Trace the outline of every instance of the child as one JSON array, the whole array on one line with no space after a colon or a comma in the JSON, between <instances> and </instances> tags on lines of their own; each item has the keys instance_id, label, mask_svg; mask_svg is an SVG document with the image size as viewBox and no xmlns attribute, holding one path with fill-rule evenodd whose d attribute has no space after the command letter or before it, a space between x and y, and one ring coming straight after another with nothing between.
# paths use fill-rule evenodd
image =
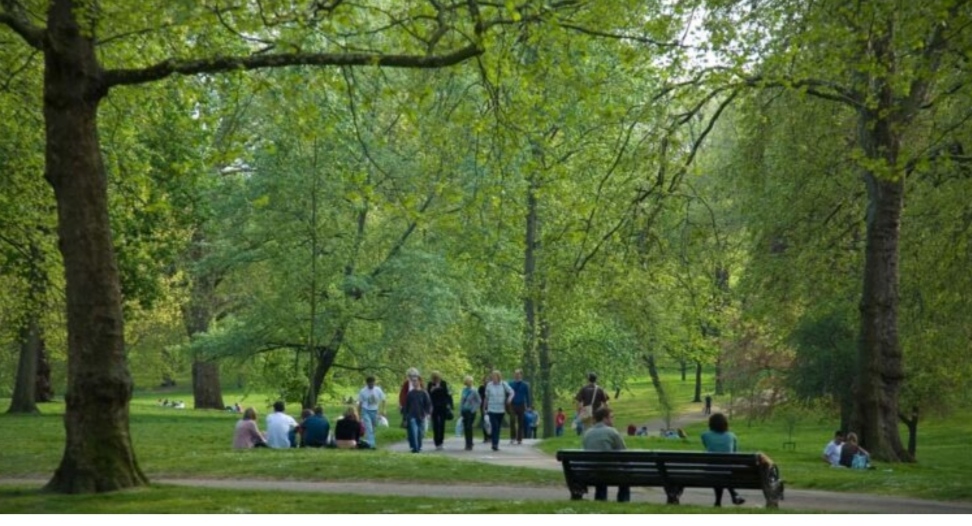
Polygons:
<instances>
[{"instance_id":1,"label":"child","mask_svg":"<svg viewBox=\"0 0 972 526\"><path fill-rule=\"evenodd\" d=\"M558 408L557 413L555 417L555 423L556 427L555 430L555 434L558 438L563 435L564 426L566 418L562 408Z\"/></svg>"}]
</instances>

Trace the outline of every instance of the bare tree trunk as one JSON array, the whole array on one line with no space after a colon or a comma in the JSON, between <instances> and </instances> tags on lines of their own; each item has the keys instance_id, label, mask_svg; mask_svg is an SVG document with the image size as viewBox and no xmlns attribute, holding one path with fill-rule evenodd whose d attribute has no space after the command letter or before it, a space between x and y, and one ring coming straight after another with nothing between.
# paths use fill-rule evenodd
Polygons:
<instances>
[{"instance_id":1,"label":"bare tree trunk","mask_svg":"<svg viewBox=\"0 0 972 526\"><path fill-rule=\"evenodd\" d=\"M53 401L54 393L51 378L51 369L46 349L46 343L41 330L39 336L39 340L36 355L36 362L35 401L40 403Z\"/></svg>"},{"instance_id":2,"label":"bare tree trunk","mask_svg":"<svg viewBox=\"0 0 972 526\"><path fill-rule=\"evenodd\" d=\"M191 268L189 301L183 310L183 317L187 335L192 338L207 332L213 316L213 307L215 300L216 277L210 271L198 270L205 256L204 251L205 239L200 226L197 225L192 237L188 255ZM192 368L192 384L195 409L224 409L218 364L194 352Z\"/></svg>"},{"instance_id":3,"label":"bare tree trunk","mask_svg":"<svg viewBox=\"0 0 972 526\"><path fill-rule=\"evenodd\" d=\"M654 354L650 354L643 357L647 367L651 381L656 393L659 403L662 408L666 423L666 428L670 428L671 420L673 409L672 405L662 383L659 376Z\"/></svg>"},{"instance_id":4,"label":"bare tree trunk","mask_svg":"<svg viewBox=\"0 0 972 526\"><path fill-rule=\"evenodd\" d=\"M702 361L696 361L695 382L694 397L693 402L698 403L702 402L701 396L702 386Z\"/></svg>"},{"instance_id":5,"label":"bare tree trunk","mask_svg":"<svg viewBox=\"0 0 972 526\"><path fill-rule=\"evenodd\" d=\"M722 352L721 349L716 359L715 368L715 395L724 395L724 383L722 367Z\"/></svg>"},{"instance_id":6,"label":"bare tree trunk","mask_svg":"<svg viewBox=\"0 0 972 526\"><path fill-rule=\"evenodd\" d=\"M27 317L19 332L20 352L14 390L7 414L34 414L39 413L36 403L37 357L41 343L39 324L35 313L31 312Z\"/></svg>"},{"instance_id":7,"label":"bare tree trunk","mask_svg":"<svg viewBox=\"0 0 972 526\"><path fill-rule=\"evenodd\" d=\"M102 69L97 62L91 28L80 28L75 19L75 3L69 0L52 0L49 8L45 48L44 113L46 136L46 178L52 186L57 200L59 245L63 257L66 279L68 350L68 381L65 418L66 442L62 460L46 490L67 493L103 492L145 485L147 480L137 465L129 433L129 406L133 385L126 361L119 275L108 215L106 172L102 160L96 121L99 101L106 95Z\"/></svg>"}]
</instances>

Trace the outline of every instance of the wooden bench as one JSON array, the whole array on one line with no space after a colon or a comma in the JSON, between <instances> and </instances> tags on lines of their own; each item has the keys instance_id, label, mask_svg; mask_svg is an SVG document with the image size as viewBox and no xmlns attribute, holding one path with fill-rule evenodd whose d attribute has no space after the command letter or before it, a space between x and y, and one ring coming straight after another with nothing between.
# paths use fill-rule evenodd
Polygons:
<instances>
[{"instance_id":1,"label":"wooden bench","mask_svg":"<svg viewBox=\"0 0 972 526\"><path fill-rule=\"evenodd\" d=\"M562 463L567 484L572 500L580 500L587 491L588 485L661 487L665 490L668 504L678 504L684 488L711 488L718 487L762 490L766 499L766 508L777 508L779 501L783 500L784 484L780 479L778 467L766 456L758 453L713 453L701 452L633 450L611 451L559 450L555 457Z\"/></svg>"}]
</instances>

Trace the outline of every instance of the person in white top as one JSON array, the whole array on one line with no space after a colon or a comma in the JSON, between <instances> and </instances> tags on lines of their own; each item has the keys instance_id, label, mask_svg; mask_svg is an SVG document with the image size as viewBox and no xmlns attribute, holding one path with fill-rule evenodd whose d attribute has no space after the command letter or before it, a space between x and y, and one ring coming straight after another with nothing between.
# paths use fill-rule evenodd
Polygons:
<instances>
[{"instance_id":1,"label":"person in white top","mask_svg":"<svg viewBox=\"0 0 972 526\"><path fill-rule=\"evenodd\" d=\"M378 425L379 419L379 414L384 417L385 411L385 402L386 398L382 389L374 384L376 381L374 376L368 376L366 379L366 386L359 391L358 398L359 411L362 420L365 426L366 436L366 440L373 448L376 447L375 436L375 430Z\"/></svg>"},{"instance_id":2,"label":"person in white top","mask_svg":"<svg viewBox=\"0 0 972 526\"><path fill-rule=\"evenodd\" d=\"M822 459L832 466L838 466L842 449L842 445L844 441L844 432L838 429L835 433L834 439L827 444L823 452Z\"/></svg>"},{"instance_id":3,"label":"person in white top","mask_svg":"<svg viewBox=\"0 0 972 526\"><path fill-rule=\"evenodd\" d=\"M266 425L267 429L266 434L267 443L270 448L287 448L294 447L292 441L298 424L292 417L284 412L285 406L284 401L278 401L274 403L274 413L268 415L266 419Z\"/></svg>"},{"instance_id":4,"label":"person in white top","mask_svg":"<svg viewBox=\"0 0 972 526\"><path fill-rule=\"evenodd\" d=\"M499 440L503 419L506 413L506 406L512 402L513 396L513 390L507 383L501 380L501 375L498 370L494 370L491 374L491 381L485 385L485 401L486 411L490 422L492 449L494 451L499 451Z\"/></svg>"}]
</instances>

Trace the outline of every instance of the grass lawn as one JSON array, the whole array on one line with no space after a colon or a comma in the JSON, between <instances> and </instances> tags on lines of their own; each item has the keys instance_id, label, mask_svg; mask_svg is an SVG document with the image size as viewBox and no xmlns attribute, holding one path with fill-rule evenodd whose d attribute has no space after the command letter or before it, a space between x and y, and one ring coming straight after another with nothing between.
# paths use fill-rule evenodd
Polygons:
<instances>
[{"instance_id":1,"label":"grass lawn","mask_svg":"<svg viewBox=\"0 0 972 526\"><path fill-rule=\"evenodd\" d=\"M523 501L369 496L267 491L236 491L190 488L159 485L148 488L97 495L56 495L40 493L35 489L0 487L0 513L44 514L49 513L215 513L219 514L244 513L311 513L322 514L349 513L490 514L527 513L550 514L575 513L672 514L707 514L713 512L712 508L695 506L668 506L663 504L596 502L588 500L582 502L558 501ZM724 508L720 513L789 513L785 511Z\"/></svg>"},{"instance_id":2,"label":"grass lawn","mask_svg":"<svg viewBox=\"0 0 972 526\"><path fill-rule=\"evenodd\" d=\"M372 451L304 449L282 450L255 449L251 450L235 450L231 448L232 434L238 415L219 411L178 410L158 407L154 398L138 397L132 402L130 427L137 460L149 479L169 477L222 478L246 477L251 478L309 480L398 480L438 482L444 480L473 483L489 480L495 484L549 485L563 484L561 474L548 471L457 462L437 455L404 455L382 450ZM63 451L63 404L42 404L43 414L26 416L0 415L0 442L19 445L5 451L0 459L0 475L8 477L40 476L49 477L57 467ZM377 441L381 447L405 439L404 430L392 427L378 429ZM262 430L264 413L258 413ZM326 411L330 416L338 413L337 409ZM397 424L397 416L392 416L392 425Z\"/></svg>"},{"instance_id":3,"label":"grass lawn","mask_svg":"<svg viewBox=\"0 0 972 526\"><path fill-rule=\"evenodd\" d=\"M383 451L293 450L231 450L232 431L239 415L218 411L179 410L157 407L158 398L191 400L191 393L138 392L131 404L131 431L137 458L147 477L287 479L317 481L356 480L475 483L534 486L563 486L562 472L464 462L436 455L406 455ZM730 425L739 438L741 451L763 451L779 464L788 488L814 489L895 495L940 500L972 501L972 455L968 455L964 437L972 436L972 422L957 417L924 421L919 425L918 464L909 465L878 465L876 470L864 472L829 468L818 458L837 425L833 422L802 422L793 434L796 449L783 451L782 444L788 440L785 424L778 420L750 424L735 418ZM0 414L0 442L18 446L5 449L0 459L0 477L49 477L56 468L63 450L63 403L41 404L42 415L20 416ZM105 501L112 511L134 510L151 512L157 503L185 500L179 509L198 507L212 511L239 506L232 496L220 497L207 504L206 497L192 496L193 489L155 488L116 496ZM619 428L630 422L639 424L662 415L649 381L636 382L612 403ZM653 437L625 437L629 448L648 449L700 450L704 422L685 427L690 439L684 442ZM683 383L672 369L662 376L671 396L683 411L701 411L701 404L692 404L693 378ZM322 511L354 511L371 503L366 497L313 496ZM61 502L58 497L0 488L0 501L14 497L21 509L28 509L37 502ZM552 454L559 449L580 447L580 439L568 429L565 437L545 440L540 449ZM398 415L390 416L392 427L378 429L378 445L382 447L405 438L404 430L397 428ZM400 513L444 511L448 508L421 509L407 499L382 499L375 500ZM478 513L501 512L510 509L494 502L471 501L469 511ZM312 498L307 495L285 494L293 512ZM569 510L567 503L550 503L552 507L532 506L530 511L550 513ZM73 501L81 510L104 511L93 497L90 509L80 497ZM267 409L264 402L245 404L256 406L262 428ZM332 420L341 411L340 403L326 406L326 413ZM273 512L275 504L266 499L266 507L252 507L255 511ZM339 503L356 502L357 506L325 508ZM227 403L237 400L233 393L226 393ZM572 417L573 407L565 402L563 406ZM0 407L6 407L10 400L0 399ZM712 388L704 385L703 394ZM638 512L635 507L623 511Z\"/></svg>"}]
</instances>

